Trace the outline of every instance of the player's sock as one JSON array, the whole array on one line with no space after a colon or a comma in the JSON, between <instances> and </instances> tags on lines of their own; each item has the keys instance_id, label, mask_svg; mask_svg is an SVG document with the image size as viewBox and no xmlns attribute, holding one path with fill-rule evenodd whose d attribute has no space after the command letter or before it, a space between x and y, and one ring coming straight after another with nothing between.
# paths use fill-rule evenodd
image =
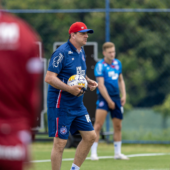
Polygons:
<instances>
[{"instance_id":1,"label":"player's sock","mask_svg":"<svg viewBox=\"0 0 170 170\"><path fill-rule=\"evenodd\" d=\"M97 149L98 143L96 142L94 142L91 148L91 155L97 155Z\"/></svg>"},{"instance_id":2,"label":"player's sock","mask_svg":"<svg viewBox=\"0 0 170 170\"><path fill-rule=\"evenodd\" d=\"M115 156L116 155L121 154L121 141L117 141L113 143L114 145Z\"/></svg>"},{"instance_id":3,"label":"player's sock","mask_svg":"<svg viewBox=\"0 0 170 170\"><path fill-rule=\"evenodd\" d=\"M71 170L79 170L81 168L79 167L73 163L72 164Z\"/></svg>"}]
</instances>

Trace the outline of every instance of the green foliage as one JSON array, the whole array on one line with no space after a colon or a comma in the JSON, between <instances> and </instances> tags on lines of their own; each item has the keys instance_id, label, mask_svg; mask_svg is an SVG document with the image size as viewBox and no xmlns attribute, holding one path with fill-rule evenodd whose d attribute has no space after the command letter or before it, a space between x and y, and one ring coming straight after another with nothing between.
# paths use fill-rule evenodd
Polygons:
<instances>
[{"instance_id":1,"label":"green foliage","mask_svg":"<svg viewBox=\"0 0 170 170\"><path fill-rule=\"evenodd\" d=\"M164 13L154 14L156 13L127 13L124 15L121 13L116 14L112 12L111 17L111 26L113 31L111 33L111 38L116 44L117 48L118 58L122 61L124 77L125 77L127 87L127 91L130 92L131 96L130 103L133 103L134 106L152 106L156 104L160 103L170 89L166 82L169 82L169 78L168 76L170 73L168 68L170 67L169 58L168 60L167 56L170 52L170 48L167 48L169 41L168 34L170 27L166 25L170 17L169 13L165 15ZM163 77L166 75L166 78Z\"/></svg>"},{"instance_id":2,"label":"green foliage","mask_svg":"<svg viewBox=\"0 0 170 170\"><path fill-rule=\"evenodd\" d=\"M126 108L135 107L150 107L161 104L170 91L170 57L169 59L170 50L169 46L170 42L170 13L133 13L135 12L123 13L110 13L110 41L115 42L117 53L117 58L122 62L123 68L123 73L126 85L128 96ZM88 27L94 29L94 34L90 35L88 41L94 41L98 43L99 58L102 58L102 45L105 41L105 13L64 13L48 14L42 13L44 14L17 14L22 18L29 22L31 24L41 37L46 58L51 58L53 42L65 42L68 38L68 29L73 22L80 21L85 22ZM7 9L80 9L105 8L105 1L94 1L88 0L84 1L74 0L67 0L49 1L41 0L37 1L31 0L24 1L20 0L6 0L4 7ZM110 8L117 8L170 8L170 4L168 0L161 1L159 0L152 1L148 0L140 1L136 0L132 1L126 0L121 1L115 0L110 2Z\"/></svg>"}]
</instances>

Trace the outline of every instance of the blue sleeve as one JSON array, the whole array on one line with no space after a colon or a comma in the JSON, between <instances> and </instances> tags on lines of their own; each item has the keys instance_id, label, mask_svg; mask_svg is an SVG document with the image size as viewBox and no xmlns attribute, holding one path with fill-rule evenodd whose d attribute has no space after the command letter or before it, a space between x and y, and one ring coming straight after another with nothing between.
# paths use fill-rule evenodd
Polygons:
<instances>
[{"instance_id":1,"label":"blue sleeve","mask_svg":"<svg viewBox=\"0 0 170 170\"><path fill-rule=\"evenodd\" d=\"M122 65L120 61L119 62L119 74L123 73L122 72Z\"/></svg>"},{"instance_id":2,"label":"blue sleeve","mask_svg":"<svg viewBox=\"0 0 170 170\"><path fill-rule=\"evenodd\" d=\"M95 67L94 72L95 77L104 77L103 71L104 73L103 68L103 64L99 62L98 62Z\"/></svg>"},{"instance_id":3,"label":"blue sleeve","mask_svg":"<svg viewBox=\"0 0 170 170\"><path fill-rule=\"evenodd\" d=\"M48 69L48 71L54 72L58 74L59 74L64 65L64 56L63 52L60 51L62 50L56 50L52 55L50 61Z\"/></svg>"}]
</instances>

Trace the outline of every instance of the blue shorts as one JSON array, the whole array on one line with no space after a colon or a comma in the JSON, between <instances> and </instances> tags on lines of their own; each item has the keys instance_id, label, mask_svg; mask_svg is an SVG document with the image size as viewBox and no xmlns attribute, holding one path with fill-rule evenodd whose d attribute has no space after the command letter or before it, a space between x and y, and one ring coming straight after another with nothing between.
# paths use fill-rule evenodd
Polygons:
<instances>
[{"instance_id":1,"label":"blue shorts","mask_svg":"<svg viewBox=\"0 0 170 170\"><path fill-rule=\"evenodd\" d=\"M65 108L57 108L49 107L47 112L48 118L48 129L49 137L58 137L62 139L68 139L69 133L69 132L73 135L77 133L79 131L93 131L94 129L91 122L90 117L88 113L86 108L79 108L74 110Z\"/></svg>"},{"instance_id":2,"label":"blue shorts","mask_svg":"<svg viewBox=\"0 0 170 170\"><path fill-rule=\"evenodd\" d=\"M116 99L112 98L112 101L115 102L115 107L117 107L113 110L109 108L107 103L105 99L104 98L100 96L97 101L96 103L97 107L96 109L102 109L110 112L111 117L112 119L114 118L123 119L123 107L122 107L120 99Z\"/></svg>"}]
</instances>

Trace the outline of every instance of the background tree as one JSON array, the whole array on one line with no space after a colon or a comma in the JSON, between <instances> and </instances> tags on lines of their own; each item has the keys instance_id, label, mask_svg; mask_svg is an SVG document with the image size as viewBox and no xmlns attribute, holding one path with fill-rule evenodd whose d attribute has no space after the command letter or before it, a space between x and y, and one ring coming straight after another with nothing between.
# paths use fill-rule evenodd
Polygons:
<instances>
[{"instance_id":1,"label":"background tree","mask_svg":"<svg viewBox=\"0 0 170 170\"><path fill-rule=\"evenodd\" d=\"M125 13L118 12L120 13L110 13L110 40L115 43L117 52L117 58L121 60L123 67L123 72L126 84L128 95L127 104L128 108L132 107L151 107L162 104L166 97L170 91L170 58L169 60L170 50L169 46L170 42L170 13L137 13L133 12ZM50 58L52 51L52 46L55 41L64 42L68 40L68 29L73 22L80 21L85 22L88 27L94 29L94 34L89 35L89 41L94 41L98 43L99 58L102 58L102 45L105 41L105 13L62 13L48 14L42 13L44 14L17 14L22 18L28 21L32 25L42 38L45 55L46 58ZM6 9L78 9L105 8L105 1L97 1L85 0L87 1L69 0L48 1L42 0L37 1L29 0L25 1L19 0L6 0L4 4ZM117 0L113 1L110 1L110 8L169 8L170 4L168 0L160 1L161 0L149 1L146 0L142 1Z\"/></svg>"}]
</instances>

